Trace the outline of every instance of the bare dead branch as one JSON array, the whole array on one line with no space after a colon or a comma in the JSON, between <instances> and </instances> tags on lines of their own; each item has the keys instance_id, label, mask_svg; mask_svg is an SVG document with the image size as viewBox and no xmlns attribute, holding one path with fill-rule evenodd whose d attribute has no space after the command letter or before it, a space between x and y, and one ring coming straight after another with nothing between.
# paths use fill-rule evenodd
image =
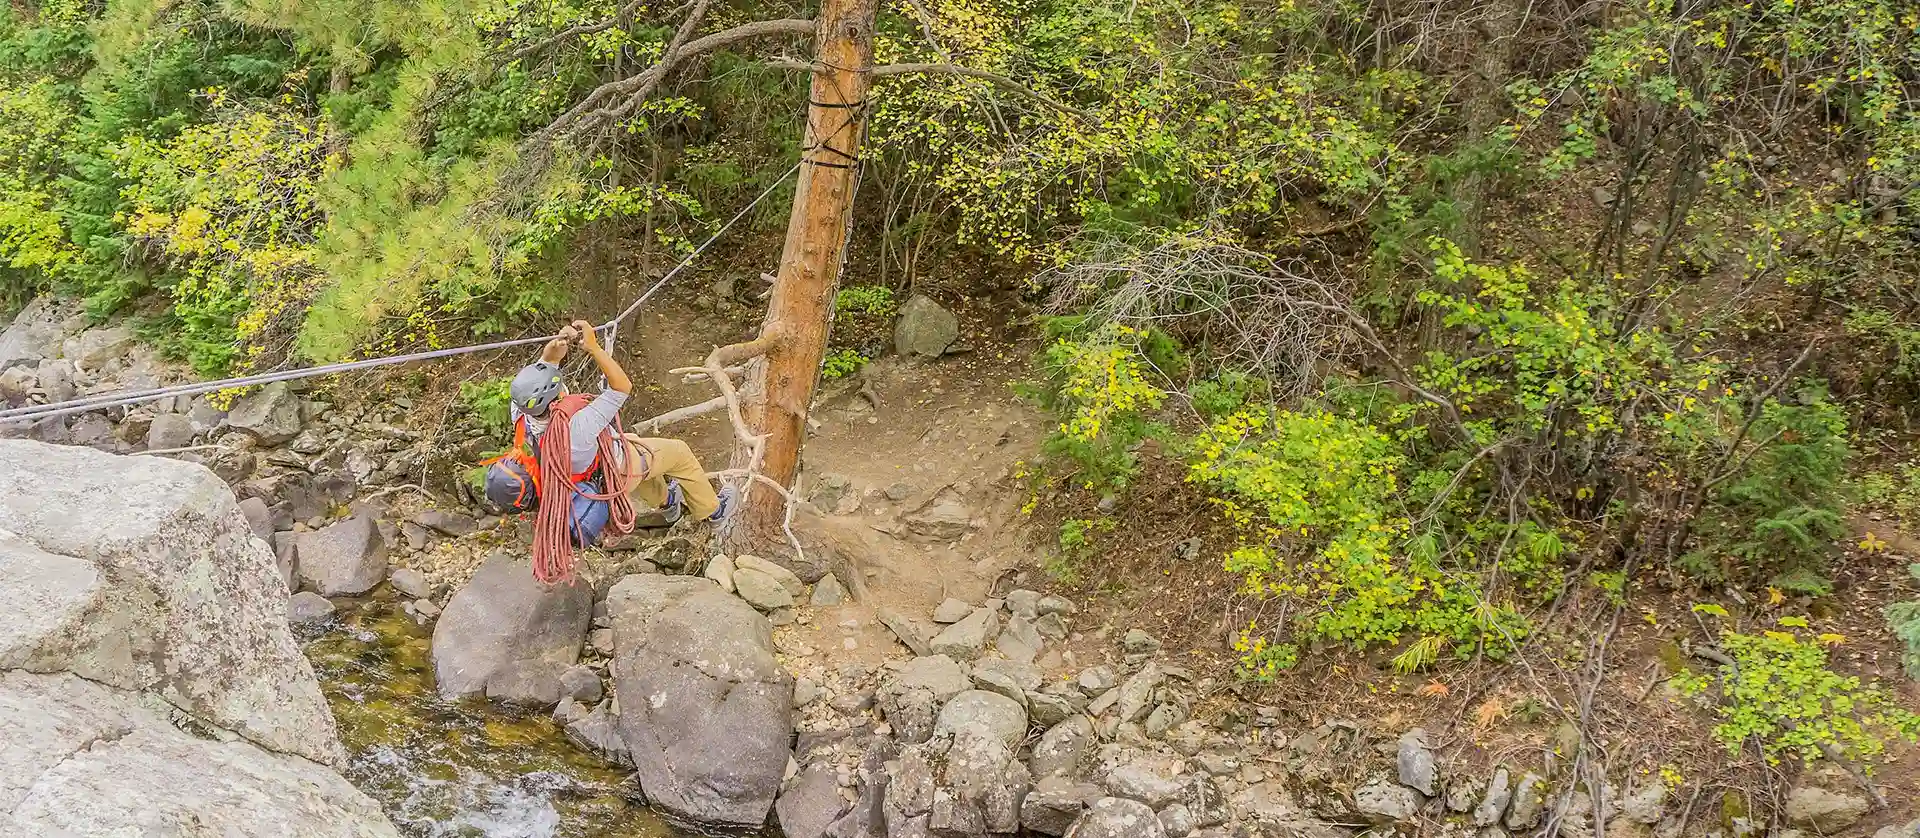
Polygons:
<instances>
[{"instance_id":1,"label":"bare dead branch","mask_svg":"<svg viewBox=\"0 0 1920 838\"><path fill-rule=\"evenodd\" d=\"M699 371L711 376L718 375L715 384L730 387L730 382L723 382L728 377L723 373L726 368L766 354L781 342L777 334L767 333L750 341L718 347L711 352L702 368L687 368L687 371Z\"/></svg>"},{"instance_id":2,"label":"bare dead branch","mask_svg":"<svg viewBox=\"0 0 1920 838\"><path fill-rule=\"evenodd\" d=\"M631 427L636 431L645 428L656 432L663 427L710 413L724 408L728 405L724 396L718 396L706 402L674 409L637 423Z\"/></svg>"},{"instance_id":3,"label":"bare dead branch","mask_svg":"<svg viewBox=\"0 0 1920 838\"><path fill-rule=\"evenodd\" d=\"M707 371L703 368L685 368L689 370L682 375L682 383L693 384L708 380ZM738 377L745 374L745 365L732 365L723 370L730 376Z\"/></svg>"},{"instance_id":4,"label":"bare dead branch","mask_svg":"<svg viewBox=\"0 0 1920 838\"><path fill-rule=\"evenodd\" d=\"M717 479L746 479L747 487L740 492L742 504L755 482L769 486L786 501L782 529L797 558L805 562L805 550L791 527L794 507L800 502L788 489L757 471L763 460L768 434L756 434L746 423L736 388L726 366L763 355L780 342L776 334L764 334L754 340L715 348L701 367L672 370L676 375L700 371L719 389L736 437L749 451L744 467L712 472L708 476Z\"/></svg>"},{"instance_id":5,"label":"bare dead branch","mask_svg":"<svg viewBox=\"0 0 1920 838\"><path fill-rule=\"evenodd\" d=\"M529 138L529 144L545 144L562 135L590 131L623 118L634 112L672 72L688 59L744 41L778 35L812 34L816 25L809 19L784 19L751 22L693 39L691 35L703 21L711 0L699 0L663 51L658 61L636 75L603 84L586 95L581 101Z\"/></svg>"}]
</instances>

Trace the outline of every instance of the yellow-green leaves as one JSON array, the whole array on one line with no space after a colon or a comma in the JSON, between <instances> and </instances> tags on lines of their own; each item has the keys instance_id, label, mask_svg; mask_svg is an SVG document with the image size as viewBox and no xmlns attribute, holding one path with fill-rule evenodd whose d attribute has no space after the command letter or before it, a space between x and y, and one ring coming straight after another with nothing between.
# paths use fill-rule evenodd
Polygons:
<instances>
[{"instance_id":1,"label":"yellow-green leaves","mask_svg":"<svg viewBox=\"0 0 1920 838\"><path fill-rule=\"evenodd\" d=\"M1828 668L1825 636L1809 641L1794 632L1766 631L1756 635L1727 632L1721 635L1722 648L1732 663L1719 667L1716 678L1686 673L1675 680L1685 694L1698 695L1717 687L1719 696L1712 710L1719 720L1714 736L1734 754L1753 741L1772 763L1789 756L1811 761L1823 757L1827 748L1836 748L1845 758L1871 769L1871 761L1885 751L1886 742L1895 739L1920 740L1920 716L1906 709L1884 690L1855 677L1839 675ZM1805 629L1804 619L1781 624Z\"/></svg>"}]
</instances>

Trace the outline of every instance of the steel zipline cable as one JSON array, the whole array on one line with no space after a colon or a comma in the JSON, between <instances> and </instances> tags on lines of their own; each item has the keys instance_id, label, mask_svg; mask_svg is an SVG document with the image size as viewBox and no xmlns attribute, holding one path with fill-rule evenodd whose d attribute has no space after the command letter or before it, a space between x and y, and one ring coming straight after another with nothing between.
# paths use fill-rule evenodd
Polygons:
<instances>
[{"instance_id":1,"label":"steel zipline cable","mask_svg":"<svg viewBox=\"0 0 1920 838\"><path fill-rule=\"evenodd\" d=\"M378 367L453 357L462 355L546 343L552 336L538 336L325 365L314 367L256 374L208 382L201 382L140 390L106 393L54 403L0 410L0 425L37 421L62 416L142 403L171 397L195 395L222 390L350 372ZM796 163L726 222L722 227L651 286L618 315L595 330L608 332L610 349L613 335L621 322L636 313L643 304L711 247L731 228L774 192L800 168Z\"/></svg>"}]
</instances>

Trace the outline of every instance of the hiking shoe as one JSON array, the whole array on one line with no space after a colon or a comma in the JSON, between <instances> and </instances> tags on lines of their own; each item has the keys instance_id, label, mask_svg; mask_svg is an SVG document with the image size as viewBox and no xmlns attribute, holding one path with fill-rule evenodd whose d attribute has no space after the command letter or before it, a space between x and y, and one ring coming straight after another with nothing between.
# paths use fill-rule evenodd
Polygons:
<instances>
[{"instance_id":1,"label":"hiking shoe","mask_svg":"<svg viewBox=\"0 0 1920 838\"><path fill-rule=\"evenodd\" d=\"M684 512L682 487L675 479L669 478L666 481L667 491L666 498L662 506L662 512L666 522L670 526L678 522Z\"/></svg>"},{"instance_id":2,"label":"hiking shoe","mask_svg":"<svg viewBox=\"0 0 1920 838\"><path fill-rule=\"evenodd\" d=\"M733 485L722 485L717 494L719 503L717 509L706 520L718 522L725 518L731 513L737 497L737 491Z\"/></svg>"}]
</instances>

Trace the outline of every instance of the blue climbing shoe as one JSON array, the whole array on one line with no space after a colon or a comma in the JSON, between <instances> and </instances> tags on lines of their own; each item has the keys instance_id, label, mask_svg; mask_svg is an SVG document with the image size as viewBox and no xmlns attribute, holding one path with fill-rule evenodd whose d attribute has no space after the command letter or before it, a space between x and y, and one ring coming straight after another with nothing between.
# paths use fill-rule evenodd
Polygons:
<instances>
[{"instance_id":1,"label":"blue climbing shoe","mask_svg":"<svg viewBox=\"0 0 1920 838\"><path fill-rule=\"evenodd\" d=\"M731 512L736 502L737 492L733 485L722 485L718 492L718 507L706 520L716 522L726 518Z\"/></svg>"},{"instance_id":2,"label":"blue climbing shoe","mask_svg":"<svg viewBox=\"0 0 1920 838\"><path fill-rule=\"evenodd\" d=\"M666 522L670 526L678 522L684 512L683 491L681 486L675 479L669 478L666 481L667 491L666 498L662 506L662 511Z\"/></svg>"}]
</instances>

